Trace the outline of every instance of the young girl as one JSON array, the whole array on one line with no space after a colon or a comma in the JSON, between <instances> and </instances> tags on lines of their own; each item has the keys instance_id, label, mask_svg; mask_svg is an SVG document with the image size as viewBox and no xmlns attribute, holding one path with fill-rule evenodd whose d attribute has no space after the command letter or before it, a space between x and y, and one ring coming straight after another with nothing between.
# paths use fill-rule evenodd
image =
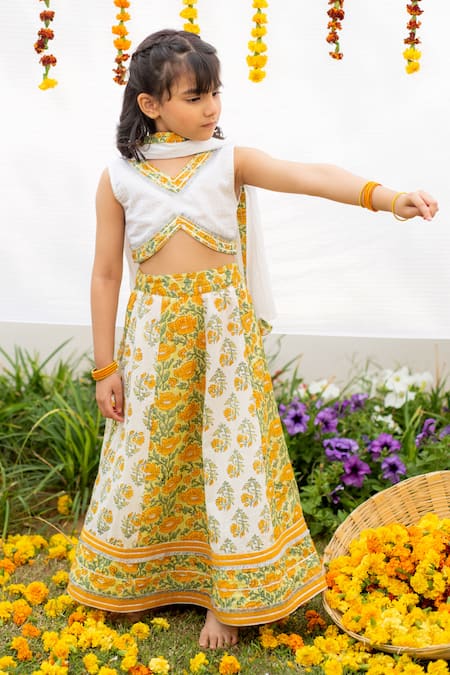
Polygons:
<instances>
[{"instance_id":1,"label":"young girl","mask_svg":"<svg viewBox=\"0 0 450 675\"><path fill-rule=\"evenodd\" d=\"M69 591L78 602L112 612L133 612L176 603L191 603L207 609L206 622L200 636L200 646L214 648L236 643L238 626L270 622L286 616L325 588L322 567L306 527L263 352L260 322L273 315L261 243L242 186L254 186L281 192L303 193L378 210L391 210L398 219L420 216L429 221L437 211L437 203L424 192L398 193L333 166L279 161L256 149L236 147L222 138L218 125L221 108L219 62L214 48L189 32L164 30L147 37L132 56L117 137L119 156L101 175L97 196L97 238L92 280L92 311L97 402L107 421L99 470L71 574ZM114 335L124 242L138 268L128 304L122 342L114 361Z\"/></svg>"}]
</instances>

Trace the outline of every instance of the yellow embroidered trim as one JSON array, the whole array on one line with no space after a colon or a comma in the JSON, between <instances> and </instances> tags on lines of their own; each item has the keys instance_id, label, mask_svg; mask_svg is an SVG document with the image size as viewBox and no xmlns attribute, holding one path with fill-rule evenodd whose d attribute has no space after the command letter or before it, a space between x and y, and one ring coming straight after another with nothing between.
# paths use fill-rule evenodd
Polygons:
<instances>
[{"instance_id":1,"label":"yellow embroidered trim","mask_svg":"<svg viewBox=\"0 0 450 675\"><path fill-rule=\"evenodd\" d=\"M140 246L132 251L133 260L138 263L141 263L148 259L162 248L162 247L175 232L181 229L190 235L195 239L215 251L232 255L236 255L237 249L235 240L227 240L217 235L201 229L195 224L181 216L177 216L176 218L164 226L156 235Z\"/></svg>"},{"instance_id":2,"label":"yellow embroidered trim","mask_svg":"<svg viewBox=\"0 0 450 675\"><path fill-rule=\"evenodd\" d=\"M190 160L187 163L175 177L170 177L155 167L147 160L140 162L133 160L129 160L131 164L143 175L149 178L162 187L166 188L174 192L180 191L194 174L196 170L208 160L212 153L211 151L202 153L198 153Z\"/></svg>"}]
</instances>

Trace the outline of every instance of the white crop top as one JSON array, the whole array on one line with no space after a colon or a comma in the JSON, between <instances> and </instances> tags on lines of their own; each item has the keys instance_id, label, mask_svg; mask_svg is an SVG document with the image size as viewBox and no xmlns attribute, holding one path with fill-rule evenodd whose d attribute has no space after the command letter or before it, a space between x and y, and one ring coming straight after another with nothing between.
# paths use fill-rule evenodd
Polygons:
<instances>
[{"instance_id":1,"label":"white crop top","mask_svg":"<svg viewBox=\"0 0 450 675\"><path fill-rule=\"evenodd\" d=\"M234 145L225 143L222 147L193 155L176 177L172 178L153 166L150 159L138 162L120 157L113 160L108 167L113 193L124 209L126 234L134 261L140 264L153 255L177 229L181 228L209 247L221 252L237 254L238 226L236 215L238 200L235 193L234 160Z\"/></svg>"}]
</instances>

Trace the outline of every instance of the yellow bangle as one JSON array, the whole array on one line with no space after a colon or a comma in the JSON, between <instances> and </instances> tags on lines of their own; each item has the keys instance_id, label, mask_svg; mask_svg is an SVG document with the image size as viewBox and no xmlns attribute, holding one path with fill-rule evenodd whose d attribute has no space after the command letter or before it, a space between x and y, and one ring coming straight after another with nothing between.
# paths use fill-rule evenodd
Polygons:
<instances>
[{"instance_id":1,"label":"yellow bangle","mask_svg":"<svg viewBox=\"0 0 450 675\"><path fill-rule=\"evenodd\" d=\"M391 206L391 211L394 217L398 220L402 222L408 220L408 218L404 218L400 216L395 213L395 205L398 198L400 196L403 194L408 194L405 192L397 192L393 198Z\"/></svg>"},{"instance_id":2,"label":"yellow bangle","mask_svg":"<svg viewBox=\"0 0 450 675\"><path fill-rule=\"evenodd\" d=\"M368 181L362 188L359 195L359 204L361 207L366 208L372 211L378 211L373 206L372 199L372 195L375 188L381 184L373 181Z\"/></svg>"},{"instance_id":3,"label":"yellow bangle","mask_svg":"<svg viewBox=\"0 0 450 675\"><path fill-rule=\"evenodd\" d=\"M114 360L108 365L100 369L95 368L91 370L91 374L92 378L96 381L100 381L104 379L118 370L118 363Z\"/></svg>"}]
</instances>

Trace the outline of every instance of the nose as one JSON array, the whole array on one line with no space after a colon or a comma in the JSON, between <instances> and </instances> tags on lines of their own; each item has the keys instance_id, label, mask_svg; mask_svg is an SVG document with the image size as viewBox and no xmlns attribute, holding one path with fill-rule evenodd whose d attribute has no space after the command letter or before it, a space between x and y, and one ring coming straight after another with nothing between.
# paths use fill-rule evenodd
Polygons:
<instances>
[{"instance_id":1,"label":"nose","mask_svg":"<svg viewBox=\"0 0 450 675\"><path fill-rule=\"evenodd\" d=\"M211 93L209 93L205 102L204 112L205 116L209 117L213 117L217 116L217 115L220 110L220 100L219 96L215 96Z\"/></svg>"}]
</instances>

